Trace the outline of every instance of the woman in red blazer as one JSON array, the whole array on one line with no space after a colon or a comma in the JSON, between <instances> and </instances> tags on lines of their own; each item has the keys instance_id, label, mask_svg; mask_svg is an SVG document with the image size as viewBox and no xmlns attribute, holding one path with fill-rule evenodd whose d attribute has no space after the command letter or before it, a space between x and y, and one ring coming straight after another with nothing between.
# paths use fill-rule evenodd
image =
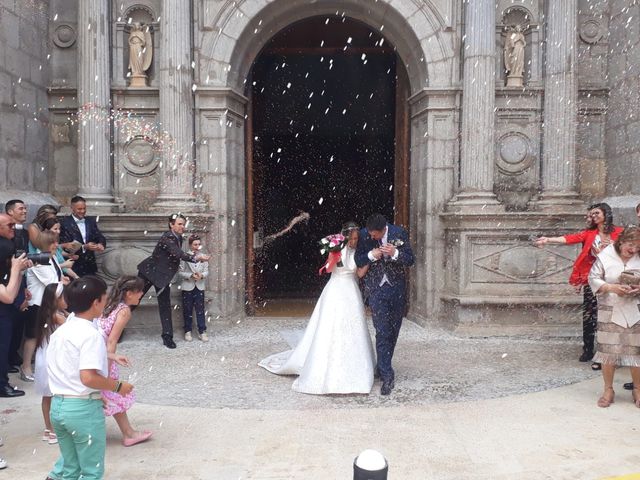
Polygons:
<instances>
[{"instance_id":1,"label":"woman in red blazer","mask_svg":"<svg viewBox=\"0 0 640 480\"><path fill-rule=\"evenodd\" d=\"M597 301L588 283L588 276L596 257L600 251L617 239L623 228L613 225L613 215L611 207L605 203L597 203L589 207L587 215L587 229L577 233L556 237L540 237L535 242L536 247L548 244L573 244L582 243L581 251L574 263L569 283L575 287L578 293L582 290L583 294L583 352L579 359L582 362L590 361L594 354L594 344L597 320ZM595 363L591 366L595 370L601 369L600 364Z\"/></svg>"}]
</instances>

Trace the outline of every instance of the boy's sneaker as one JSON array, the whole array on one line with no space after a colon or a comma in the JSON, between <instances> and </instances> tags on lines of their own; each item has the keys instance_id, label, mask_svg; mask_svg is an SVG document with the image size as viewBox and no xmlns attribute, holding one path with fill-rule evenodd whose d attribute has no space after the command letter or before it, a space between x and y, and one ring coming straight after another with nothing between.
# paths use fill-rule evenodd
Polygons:
<instances>
[{"instance_id":1,"label":"boy's sneaker","mask_svg":"<svg viewBox=\"0 0 640 480\"><path fill-rule=\"evenodd\" d=\"M206 332L201 332L203 333L199 333L199 339L204 342L208 342L209 340L208 336Z\"/></svg>"},{"instance_id":2,"label":"boy's sneaker","mask_svg":"<svg viewBox=\"0 0 640 480\"><path fill-rule=\"evenodd\" d=\"M190 332L186 332L185 335L185 341L190 342L193 340L192 337L192 333Z\"/></svg>"},{"instance_id":3,"label":"boy's sneaker","mask_svg":"<svg viewBox=\"0 0 640 480\"><path fill-rule=\"evenodd\" d=\"M0 458L0 469L3 469L7 467L7 465L8 465L6 460L2 458Z\"/></svg>"}]
</instances>

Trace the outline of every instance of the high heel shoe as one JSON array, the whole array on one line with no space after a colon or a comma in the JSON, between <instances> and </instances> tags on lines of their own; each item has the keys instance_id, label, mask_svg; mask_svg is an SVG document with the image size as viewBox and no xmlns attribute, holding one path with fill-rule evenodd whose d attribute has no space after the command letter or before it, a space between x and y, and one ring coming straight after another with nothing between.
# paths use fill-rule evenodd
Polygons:
<instances>
[{"instance_id":1,"label":"high heel shoe","mask_svg":"<svg viewBox=\"0 0 640 480\"><path fill-rule=\"evenodd\" d=\"M34 382L35 378L34 378L33 374L29 375L25 374L21 366L17 368L19 368L19 376L22 381L29 382Z\"/></svg>"},{"instance_id":2,"label":"high heel shoe","mask_svg":"<svg viewBox=\"0 0 640 480\"><path fill-rule=\"evenodd\" d=\"M612 387L607 387L603 393L603 395L598 399L597 403L598 407L602 408L606 408L610 406L610 405L614 403L615 392L614 392ZM613 391L612 392L611 398L609 399L605 397L605 393L609 390Z\"/></svg>"}]
</instances>

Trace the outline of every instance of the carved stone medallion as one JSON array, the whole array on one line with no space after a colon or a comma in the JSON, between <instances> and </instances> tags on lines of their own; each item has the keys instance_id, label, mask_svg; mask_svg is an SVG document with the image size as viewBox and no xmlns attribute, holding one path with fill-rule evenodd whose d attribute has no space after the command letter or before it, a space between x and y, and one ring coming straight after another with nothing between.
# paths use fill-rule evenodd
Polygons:
<instances>
[{"instance_id":1,"label":"carved stone medallion","mask_svg":"<svg viewBox=\"0 0 640 480\"><path fill-rule=\"evenodd\" d=\"M152 174L158 166L159 161L153 141L147 137L142 135L137 135L128 140L124 147L125 155L122 162L123 167L130 173L137 176L144 176Z\"/></svg>"},{"instance_id":2,"label":"carved stone medallion","mask_svg":"<svg viewBox=\"0 0 640 480\"><path fill-rule=\"evenodd\" d=\"M501 173L508 175L519 175L532 166L533 160L531 153L530 139L525 134L518 132L509 132L501 137L498 142L498 147L497 166Z\"/></svg>"},{"instance_id":3,"label":"carved stone medallion","mask_svg":"<svg viewBox=\"0 0 640 480\"><path fill-rule=\"evenodd\" d=\"M603 29L601 25L596 19L591 19L584 22L581 26L579 30L579 35L582 40L586 43L591 44L595 44L602 38L604 34Z\"/></svg>"},{"instance_id":4,"label":"carved stone medallion","mask_svg":"<svg viewBox=\"0 0 640 480\"><path fill-rule=\"evenodd\" d=\"M75 43L77 36L75 29L71 25L67 24L60 24L55 28L52 39L55 45L61 48L69 48Z\"/></svg>"}]
</instances>

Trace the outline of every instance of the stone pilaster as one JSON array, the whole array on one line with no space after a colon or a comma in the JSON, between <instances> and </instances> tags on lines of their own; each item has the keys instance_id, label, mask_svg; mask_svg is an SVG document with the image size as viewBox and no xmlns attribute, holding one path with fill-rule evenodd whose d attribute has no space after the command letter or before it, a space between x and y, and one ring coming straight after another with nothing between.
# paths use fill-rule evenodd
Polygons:
<instances>
[{"instance_id":1,"label":"stone pilaster","mask_svg":"<svg viewBox=\"0 0 640 480\"><path fill-rule=\"evenodd\" d=\"M245 173L245 116L248 99L233 90L202 87L196 93L196 110L198 138L198 177L202 185L202 195L208 206L207 212L210 216L205 240L208 251L216 260L215 266L210 267L207 291L213 294L209 310L214 316L233 317L244 314L245 302L245 278L247 253L246 230L246 180L249 173Z\"/></svg>"},{"instance_id":2,"label":"stone pilaster","mask_svg":"<svg viewBox=\"0 0 640 480\"><path fill-rule=\"evenodd\" d=\"M189 2L181 0L163 0L160 31L162 36L160 51L160 86L159 99L162 128L166 134L167 140L162 153L162 191L156 203L157 207L175 210L193 210L196 206L193 192L194 168L193 147L194 137L193 114L193 79L191 63L191 30Z\"/></svg>"},{"instance_id":3,"label":"stone pilaster","mask_svg":"<svg viewBox=\"0 0 640 480\"><path fill-rule=\"evenodd\" d=\"M542 204L556 205L577 202L576 187L576 151L575 147L577 119L577 101L578 97L576 67L576 40L577 0L565 0L561 2L548 2L546 37L545 88L542 175Z\"/></svg>"},{"instance_id":4,"label":"stone pilaster","mask_svg":"<svg viewBox=\"0 0 640 480\"><path fill-rule=\"evenodd\" d=\"M466 19L465 26L462 119L460 190L455 203L476 205L498 204L493 192L494 174L494 141L495 71L495 0L476 0L466 3Z\"/></svg>"},{"instance_id":5,"label":"stone pilaster","mask_svg":"<svg viewBox=\"0 0 640 480\"><path fill-rule=\"evenodd\" d=\"M79 126L78 152L79 166L79 192L91 204L90 208L95 212L95 207L113 208L112 181L112 158L110 148L110 104L109 39L109 3L102 0L85 0L78 3L78 61L79 65L78 80L78 98L81 111L81 122Z\"/></svg>"}]
</instances>

